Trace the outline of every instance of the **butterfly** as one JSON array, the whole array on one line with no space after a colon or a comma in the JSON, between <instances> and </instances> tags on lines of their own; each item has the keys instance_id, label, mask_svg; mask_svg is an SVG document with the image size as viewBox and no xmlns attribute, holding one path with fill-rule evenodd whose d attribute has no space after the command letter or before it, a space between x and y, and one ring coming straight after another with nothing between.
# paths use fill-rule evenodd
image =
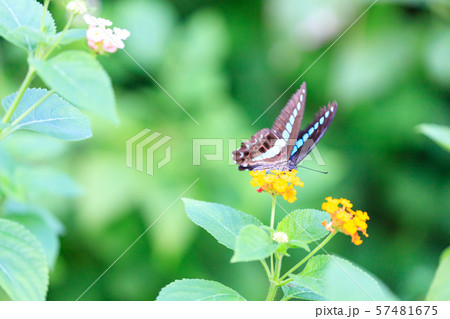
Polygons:
<instances>
[{"instance_id":1,"label":"butterfly","mask_svg":"<svg viewBox=\"0 0 450 319\"><path fill-rule=\"evenodd\" d=\"M337 108L337 102L335 101L327 106L320 109L311 123L302 130L300 130L306 103L306 84L304 81L298 91L292 96L275 121L272 129L265 128L259 131L251 137L248 141L241 143L241 147L232 153L234 162L239 165L239 170L283 170L281 171L296 169L298 164L304 159L315 146L329 127L335 115Z\"/></svg>"}]
</instances>

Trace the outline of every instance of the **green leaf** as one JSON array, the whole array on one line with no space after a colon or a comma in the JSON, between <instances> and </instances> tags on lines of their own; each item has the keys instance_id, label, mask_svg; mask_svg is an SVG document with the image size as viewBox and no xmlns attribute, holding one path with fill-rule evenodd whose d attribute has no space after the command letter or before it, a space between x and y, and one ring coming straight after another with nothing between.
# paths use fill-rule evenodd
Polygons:
<instances>
[{"instance_id":1,"label":"green leaf","mask_svg":"<svg viewBox=\"0 0 450 319\"><path fill-rule=\"evenodd\" d=\"M38 206L27 204L20 202L12 200L7 200L3 206L5 213L10 214L29 214L31 213L39 216L50 228L54 232L59 235L65 234L65 228L63 224L53 215L50 212L43 208Z\"/></svg>"},{"instance_id":2,"label":"green leaf","mask_svg":"<svg viewBox=\"0 0 450 319\"><path fill-rule=\"evenodd\" d=\"M450 246L444 250L441 256L439 265L432 283L428 292L425 300L430 301L450 301Z\"/></svg>"},{"instance_id":3,"label":"green leaf","mask_svg":"<svg viewBox=\"0 0 450 319\"><path fill-rule=\"evenodd\" d=\"M42 208L10 200L7 200L4 205L4 217L9 220L11 220L23 225L38 239L45 252L47 259L47 263L51 269L53 269L59 252L60 246L58 235L64 233L64 227L59 220L46 210Z\"/></svg>"},{"instance_id":4,"label":"green leaf","mask_svg":"<svg viewBox=\"0 0 450 319\"><path fill-rule=\"evenodd\" d=\"M207 231L218 240L218 242L231 249L235 248L236 240L242 228L248 225L253 225L262 226L262 224L259 220L252 216L236 210L230 207L214 203L205 202L191 199L183 199L185 205L185 209L188 216L193 222Z\"/></svg>"},{"instance_id":5,"label":"green leaf","mask_svg":"<svg viewBox=\"0 0 450 319\"><path fill-rule=\"evenodd\" d=\"M91 137L92 135L89 119L85 116L77 109L61 98L57 94L52 94L19 122L14 129L30 130L64 140L68 140L72 141L81 140ZM49 93L49 91L42 89L27 89L23 97L20 101L11 119L12 122L22 115L33 105ZM2 103L5 110L9 109L17 93L15 93L3 99Z\"/></svg>"},{"instance_id":6,"label":"green leaf","mask_svg":"<svg viewBox=\"0 0 450 319\"><path fill-rule=\"evenodd\" d=\"M218 282L198 279L185 279L181 280L178 280L169 284L161 290L156 300L159 301L245 301L245 299L238 293L234 290Z\"/></svg>"},{"instance_id":7,"label":"green leaf","mask_svg":"<svg viewBox=\"0 0 450 319\"><path fill-rule=\"evenodd\" d=\"M35 0L0 0L0 35L14 44L24 48L32 52L36 47L38 42L43 41L47 35L54 35L56 28L51 14L47 11L46 13L44 25L46 33L40 31L41 22L43 10L43 6Z\"/></svg>"},{"instance_id":8,"label":"green leaf","mask_svg":"<svg viewBox=\"0 0 450 319\"><path fill-rule=\"evenodd\" d=\"M249 225L242 228L236 242L235 252L230 262L243 262L264 259L268 257L277 250L280 245L278 244L274 244L266 231L262 229L255 225Z\"/></svg>"},{"instance_id":9,"label":"green leaf","mask_svg":"<svg viewBox=\"0 0 450 319\"><path fill-rule=\"evenodd\" d=\"M86 39L86 31L88 30L84 29L75 28L73 29L68 29L59 43L61 45L65 45L78 41L82 39ZM49 40L49 43L53 43L59 39L59 38L62 33L63 32L60 32L55 35Z\"/></svg>"},{"instance_id":10,"label":"green leaf","mask_svg":"<svg viewBox=\"0 0 450 319\"><path fill-rule=\"evenodd\" d=\"M68 143L42 134L29 134L29 132L23 131L19 131L12 135L11 135L6 139L1 142L3 146L14 158L19 159L24 162L47 162L60 156L68 149Z\"/></svg>"},{"instance_id":11,"label":"green leaf","mask_svg":"<svg viewBox=\"0 0 450 319\"><path fill-rule=\"evenodd\" d=\"M82 51L65 51L54 57L45 61L30 58L29 63L35 67L39 75L49 87L53 89L75 106L92 112L114 123L118 123L118 120L115 108L115 98L110 78L98 61L91 55Z\"/></svg>"},{"instance_id":12,"label":"green leaf","mask_svg":"<svg viewBox=\"0 0 450 319\"><path fill-rule=\"evenodd\" d=\"M32 233L23 226L15 222L4 219L0 219L0 285L7 294L14 300L45 300L48 283L48 269L45 254L39 242Z\"/></svg>"},{"instance_id":13,"label":"green leaf","mask_svg":"<svg viewBox=\"0 0 450 319\"><path fill-rule=\"evenodd\" d=\"M26 227L36 238L40 243L43 249L47 259L47 263L50 269L53 269L59 252L60 246L58 237L52 229L41 216L32 213L22 214L24 213L17 214L7 213L3 216L7 219L18 223Z\"/></svg>"},{"instance_id":14,"label":"green leaf","mask_svg":"<svg viewBox=\"0 0 450 319\"><path fill-rule=\"evenodd\" d=\"M289 288L294 288L298 289L302 287L305 289L305 299L316 300L346 301L363 300L374 300L379 301L396 300L396 298L383 283L371 274L354 265L348 261L337 256L319 255L310 259L302 272L298 275L290 275L296 284L295 287L286 287L285 290ZM299 291L298 295L303 296Z\"/></svg>"},{"instance_id":15,"label":"green leaf","mask_svg":"<svg viewBox=\"0 0 450 319\"><path fill-rule=\"evenodd\" d=\"M321 296L314 293L314 291L309 288L302 286L294 281L289 283L282 286L282 290L284 295L284 298L293 299L291 298L306 300L322 301L326 299L325 298Z\"/></svg>"},{"instance_id":16,"label":"green leaf","mask_svg":"<svg viewBox=\"0 0 450 319\"><path fill-rule=\"evenodd\" d=\"M446 150L450 152L450 128L446 126L433 124L420 124L422 125L417 126L418 131L422 133L431 139L436 143Z\"/></svg>"},{"instance_id":17,"label":"green leaf","mask_svg":"<svg viewBox=\"0 0 450 319\"><path fill-rule=\"evenodd\" d=\"M82 193L82 189L70 176L63 172L61 172L51 168L21 167L15 172L20 184L29 196L36 194L38 196L57 195L67 197L74 197L78 196Z\"/></svg>"},{"instance_id":18,"label":"green leaf","mask_svg":"<svg viewBox=\"0 0 450 319\"><path fill-rule=\"evenodd\" d=\"M317 241L325 236L329 233L321 223L325 221L329 222L330 218L328 213L322 211L311 209L304 209L302 210L295 210L285 217L277 226L277 232L283 232L287 234L289 239L289 243L298 247L303 248L309 251L308 243Z\"/></svg>"}]
</instances>

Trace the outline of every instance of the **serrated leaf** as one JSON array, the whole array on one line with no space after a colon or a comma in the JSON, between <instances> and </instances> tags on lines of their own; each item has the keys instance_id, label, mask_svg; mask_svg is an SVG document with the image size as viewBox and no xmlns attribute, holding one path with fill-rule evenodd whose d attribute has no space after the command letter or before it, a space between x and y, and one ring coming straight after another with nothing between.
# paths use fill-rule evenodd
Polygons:
<instances>
[{"instance_id":1,"label":"serrated leaf","mask_svg":"<svg viewBox=\"0 0 450 319\"><path fill-rule=\"evenodd\" d=\"M258 260L264 259L268 257L276 251L280 244L274 244L266 231L262 229L255 225L250 225L243 227L237 239L235 248L235 252L230 262L242 262Z\"/></svg>"},{"instance_id":2,"label":"serrated leaf","mask_svg":"<svg viewBox=\"0 0 450 319\"><path fill-rule=\"evenodd\" d=\"M56 94L52 94L32 111L13 128L18 129L34 131L64 140L68 140L72 141L81 140L91 137L92 135L89 119L78 110ZM32 106L50 92L44 89L32 89L26 90L16 109L11 118L11 122L13 122L28 110ZM5 110L10 108L17 93L15 93L3 99L2 103Z\"/></svg>"},{"instance_id":3,"label":"serrated leaf","mask_svg":"<svg viewBox=\"0 0 450 319\"><path fill-rule=\"evenodd\" d=\"M425 300L430 301L450 301L450 247L447 247L441 255L439 265L432 283L428 292Z\"/></svg>"},{"instance_id":4,"label":"serrated leaf","mask_svg":"<svg viewBox=\"0 0 450 319\"><path fill-rule=\"evenodd\" d=\"M353 301L360 300L380 301L391 300L396 300L396 298L383 283L378 280L375 276L346 260L337 256L323 255L319 255L310 259L302 272L298 275L290 275L296 284L296 288L303 287L308 293L309 300ZM317 299L310 299L316 296Z\"/></svg>"},{"instance_id":5,"label":"serrated leaf","mask_svg":"<svg viewBox=\"0 0 450 319\"><path fill-rule=\"evenodd\" d=\"M450 128L446 126L434 124L422 124L417 127L418 131L422 133L446 150L450 152Z\"/></svg>"},{"instance_id":6,"label":"serrated leaf","mask_svg":"<svg viewBox=\"0 0 450 319\"><path fill-rule=\"evenodd\" d=\"M245 301L245 299L238 293L234 290L218 282L198 279L185 279L181 280L178 280L169 284L161 290L156 300L159 301Z\"/></svg>"},{"instance_id":7,"label":"serrated leaf","mask_svg":"<svg viewBox=\"0 0 450 319\"><path fill-rule=\"evenodd\" d=\"M30 51L33 51L36 47L38 42L43 40L48 35L54 35L56 31L54 21L50 13L47 10L44 25L46 33L41 32L40 28L43 10L43 5L34 0L0 0L0 36L13 43Z\"/></svg>"},{"instance_id":8,"label":"serrated leaf","mask_svg":"<svg viewBox=\"0 0 450 319\"><path fill-rule=\"evenodd\" d=\"M82 51L65 51L50 59L45 61L34 59L30 59L29 63L36 68L37 72L46 84L75 106L92 112L114 123L118 122L115 106L115 99L110 78L98 61L91 55Z\"/></svg>"},{"instance_id":9,"label":"serrated leaf","mask_svg":"<svg viewBox=\"0 0 450 319\"><path fill-rule=\"evenodd\" d=\"M190 199L183 199L185 205L185 209L188 216L193 222L206 230L220 243L231 249L234 249L237 238L242 228L248 225L262 226L262 224L259 220L252 216L239 211L227 206L219 204L206 202Z\"/></svg>"},{"instance_id":10,"label":"serrated leaf","mask_svg":"<svg viewBox=\"0 0 450 319\"><path fill-rule=\"evenodd\" d=\"M323 296L318 295L315 293L309 288L302 286L294 281L289 283L282 286L282 290L285 298L292 299L292 298L306 300L321 301L325 300Z\"/></svg>"},{"instance_id":11,"label":"serrated leaf","mask_svg":"<svg viewBox=\"0 0 450 319\"><path fill-rule=\"evenodd\" d=\"M4 219L0 219L0 285L7 294L14 300L45 300L48 283L48 268L45 254L39 242L32 233L23 226L15 222Z\"/></svg>"},{"instance_id":12,"label":"serrated leaf","mask_svg":"<svg viewBox=\"0 0 450 319\"><path fill-rule=\"evenodd\" d=\"M64 231L64 227L60 221L49 212L43 208L11 200L7 200L3 206L3 212L6 219L14 221L26 227L39 241L44 251L47 258L47 263L50 269L53 269L59 252L60 246L58 235L62 234Z\"/></svg>"},{"instance_id":13,"label":"serrated leaf","mask_svg":"<svg viewBox=\"0 0 450 319\"><path fill-rule=\"evenodd\" d=\"M287 234L289 239L289 243L291 244L309 251L308 243L317 241L325 236L329 233L321 223L325 220L326 221L330 220L329 214L322 211L311 209L305 209L301 210L295 210L285 217L277 226L277 232L283 232Z\"/></svg>"},{"instance_id":14,"label":"serrated leaf","mask_svg":"<svg viewBox=\"0 0 450 319\"><path fill-rule=\"evenodd\" d=\"M32 233L40 243L43 249L47 259L47 263L50 269L53 269L59 252L60 246L58 237L56 234L43 218L37 214L29 213L23 214L25 213L16 214L9 212L4 214L4 218L18 223L22 225Z\"/></svg>"}]
</instances>

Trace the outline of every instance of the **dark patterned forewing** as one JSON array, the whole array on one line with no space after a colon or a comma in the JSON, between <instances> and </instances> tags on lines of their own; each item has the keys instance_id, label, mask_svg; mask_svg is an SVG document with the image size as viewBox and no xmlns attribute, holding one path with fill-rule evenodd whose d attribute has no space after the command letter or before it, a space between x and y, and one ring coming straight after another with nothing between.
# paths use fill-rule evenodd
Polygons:
<instances>
[{"instance_id":1,"label":"dark patterned forewing","mask_svg":"<svg viewBox=\"0 0 450 319\"><path fill-rule=\"evenodd\" d=\"M249 140L242 143L240 148L232 153L233 159L239 166L239 170L250 170L257 169L257 167L262 166L266 167L272 165L274 165L283 161L287 161L286 148L286 144L283 140L278 138L272 130L266 128L259 131L250 138Z\"/></svg>"},{"instance_id":2,"label":"dark patterned forewing","mask_svg":"<svg viewBox=\"0 0 450 319\"><path fill-rule=\"evenodd\" d=\"M283 109L273 125L272 129L277 135L285 140L287 144L286 154L291 154L292 150L297 139L303 117L306 101L306 84L307 83L303 82L299 89L291 98Z\"/></svg>"},{"instance_id":3,"label":"dark patterned forewing","mask_svg":"<svg viewBox=\"0 0 450 319\"><path fill-rule=\"evenodd\" d=\"M316 115L313 121L304 129L298 133L297 142L291 152L290 161L296 165L305 158L318 142L326 131L331 123L336 113L337 109L337 105L336 101L327 106L322 108Z\"/></svg>"}]
</instances>

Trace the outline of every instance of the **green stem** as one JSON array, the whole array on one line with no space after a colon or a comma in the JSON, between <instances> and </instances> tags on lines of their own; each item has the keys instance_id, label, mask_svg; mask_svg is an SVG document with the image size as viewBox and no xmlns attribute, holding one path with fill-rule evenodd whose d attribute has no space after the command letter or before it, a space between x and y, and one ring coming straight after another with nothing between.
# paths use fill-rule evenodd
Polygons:
<instances>
[{"instance_id":1,"label":"green stem","mask_svg":"<svg viewBox=\"0 0 450 319\"><path fill-rule=\"evenodd\" d=\"M69 18L63 30L58 38L53 44L43 57L43 60L46 60L48 57L59 44L67 31L72 23L75 17L76 16L72 13Z\"/></svg>"},{"instance_id":2,"label":"green stem","mask_svg":"<svg viewBox=\"0 0 450 319\"><path fill-rule=\"evenodd\" d=\"M271 281L270 279L270 284L268 293L266 299L266 301L273 301L276 295L277 290L279 285L278 281L280 276L282 260L282 254L279 258L278 255L275 255L276 259L275 271L274 272Z\"/></svg>"},{"instance_id":3,"label":"green stem","mask_svg":"<svg viewBox=\"0 0 450 319\"><path fill-rule=\"evenodd\" d=\"M10 107L3 117L2 121L1 122L5 124L9 122L20 101L22 98L26 90L34 77L35 71L34 67L30 66L29 67L27 74L22 83Z\"/></svg>"},{"instance_id":4,"label":"green stem","mask_svg":"<svg viewBox=\"0 0 450 319\"><path fill-rule=\"evenodd\" d=\"M267 276L270 281L271 275L271 274L268 266L265 260L261 259L260 261L264 268Z\"/></svg>"},{"instance_id":5,"label":"green stem","mask_svg":"<svg viewBox=\"0 0 450 319\"><path fill-rule=\"evenodd\" d=\"M45 21L46 12L47 12L50 1L51 0L45 0L44 3L44 7L41 21L40 30L43 31L44 31L44 27Z\"/></svg>"},{"instance_id":6,"label":"green stem","mask_svg":"<svg viewBox=\"0 0 450 319\"><path fill-rule=\"evenodd\" d=\"M316 253L330 241L336 233L330 233L321 243L304 258L283 275L280 279L282 280L285 278L297 269L307 261ZM280 283L280 285L283 284L283 285L293 280L291 278Z\"/></svg>"},{"instance_id":7,"label":"green stem","mask_svg":"<svg viewBox=\"0 0 450 319\"><path fill-rule=\"evenodd\" d=\"M48 12L48 8L50 1L51 0L45 0L44 2L44 6L42 15L40 27L40 31L44 32L45 18L47 10ZM42 44L40 43L39 42L36 50L35 57L36 58L39 56L41 49Z\"/></svg>"},{"instance_id":8,"label":"green stem","mask_svg":"<svg viewBox=\"0 0 450 319\"><path fill-rule=\"evenodd\" d=\"M272 195L272 203L271 212L270 227L271 229L270 234L271 240L272 238L273 233L272 231L274 228L275 215L276 201L276 195ZM273 253L270 257L271 272L273 275L274 271L273 255Z\"/></svg>"},{"instance_id":9,"label":"green stem","mask_svg":"<svg viewBox=\"0 0 450 319\"><path fill-rule=\"evenodd\" d=\"M273 230L274 226L275 216L276 198L276 195L273 195L272 198L272 202L271 215L270 226Z\"/></svg>"}]
</instances>

